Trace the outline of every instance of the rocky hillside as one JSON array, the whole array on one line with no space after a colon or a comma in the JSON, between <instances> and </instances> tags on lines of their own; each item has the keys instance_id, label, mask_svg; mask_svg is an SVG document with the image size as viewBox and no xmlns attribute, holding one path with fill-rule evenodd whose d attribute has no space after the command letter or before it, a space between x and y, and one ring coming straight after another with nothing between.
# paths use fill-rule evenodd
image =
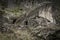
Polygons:
<instances>
[{"instance_id":1,"label":"rocky hillside","mask_svg":"<svg viewBox=\"0 0 60 40\"><path fill-rule=\"evenodd\" d=\"M59 0L55 1L57 0L53 1L55 0L43 0L45 1L41 0L4 0L6 1L2 0L0 2L0 40L60 40L60 9Z\"/></svg>"}]
</instances>

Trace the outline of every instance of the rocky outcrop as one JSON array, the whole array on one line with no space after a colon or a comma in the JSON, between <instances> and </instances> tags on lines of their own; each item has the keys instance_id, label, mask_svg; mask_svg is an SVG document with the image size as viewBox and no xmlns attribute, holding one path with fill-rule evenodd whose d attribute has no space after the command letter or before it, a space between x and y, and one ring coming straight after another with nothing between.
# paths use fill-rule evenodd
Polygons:
<instances>
[{"instance_id":1,"label":"rocky outcrop","mask_svg":"<svg viewBox=\"0 0 60 40\"><path fill-rule=\"evenodd\" d=\"M60 30L60 29L59 25L55 24L58 22L55 20L58 20L54 18L58 16L55 15L56 12L58 15L59 11L58 13L55 11L59 9L57 8L53 5L46 3L48 4L45 4L36 8L33 10L27 13L26 16L25 16L22 18L21 19L24 21L19 22L20 20L19 19L15 22L17 23L21 23L22 26L28 28L28 30L32 33L35 38L36 36L36 40L40 40L42 37L42 40L46 40L48 36L48 35L53 34L56 30ZM53 7L54 7L54 8L53 9ZM24 19L25 20L23 20L23 19Z\"/></svg>"},{"instance_id":2,"label":"rocky outcrop","mask_svg":"<svg viewBox=\"0 0 60 40\"><path fill-rule=\"evenodd\" d=\"M59 31L58 30L60 30L60 25L58 25L60 21L59 20L60 20L59 18L60 18L59 16L60 15L59 13L60 13L59 11L60 11L60 9L59 8L55 7L55 5L52 4L51 2L44 2L39 5L31 9L30 11L29 11L27 13L20 16L20 17L15 16L12 14L10 15L9 13L7 16L6 15L1 16L2 17L0 20L0 21L3 21L1 23L2 23L0 27L0 32L4 34L5 33L10 35L11 34L11 36L10 37L13 36L11 39L13 40L13 38L16 38L14 40L50 40L51 37L52 36L52 39L51 40L55 39L53 37L54 34L56 36L55 33L57 34L59 34ZM56 33L57 30L58 32ZM59 22L57 22L58 20ZM4 18L2 19L2 18ZM2 24L4 24L2 25ZM50 36L50 35L52 35ZM16 10L15 10L16 11ZM59 15L58 15L59 14ZM58 17L57 16L58 16ZM58 23L58 24L57 24ZM57 38L56 38L57 39ZM58 39L59 39L59 38Z\"/></svg>"}]
</instances>

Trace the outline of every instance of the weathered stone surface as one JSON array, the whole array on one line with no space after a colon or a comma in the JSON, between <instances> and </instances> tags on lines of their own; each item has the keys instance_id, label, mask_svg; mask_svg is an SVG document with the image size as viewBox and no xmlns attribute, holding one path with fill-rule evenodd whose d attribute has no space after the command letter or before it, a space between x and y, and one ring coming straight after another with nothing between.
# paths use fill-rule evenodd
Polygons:
<instances>
[{"instance_id":1,"label":"weathered stone surface","mask_svg":"<svg viewBox=\"0 0 60 40\"><path fill-rule=\"evenodd\" d=\"M56 8L54 5L51 4L51 2L43 2L43 3L36 7L32 9L30 11L25 14L19 17L16 17L15 15L12 14L7 14L7 16L6 15L3 15L3 17L2 17L3 19L0 20L2 21L3 24L2 26L0 26L0 29L4 34L6 32L7 34L11 34L11 33L14 34L14 36L12 35L11 36L13 36L12 39L13 37L16 37L15 40L50 40L50 34L55 35L55 31L60 30L60 25L57 25L57 23L60 23L56 21L59 21L60 19L59 19L60 17L59 17L60 14L59 13L60 13L59 11L60 11L60 9ZM52 37L53 39L51 39L51 40L55 39ZM57 14L59 14L59 15L57 15ZM56 13L58 13L56 14ZM58 16L58 18L57 17ZM58 19L59 19L59 20ZM10 23L11 22L11 23ZM59 33L59 32L58 32ZM56 33L57 34L57 33ZM13 39L12 40L13 40Z\"/></svg>"}]
</instances>

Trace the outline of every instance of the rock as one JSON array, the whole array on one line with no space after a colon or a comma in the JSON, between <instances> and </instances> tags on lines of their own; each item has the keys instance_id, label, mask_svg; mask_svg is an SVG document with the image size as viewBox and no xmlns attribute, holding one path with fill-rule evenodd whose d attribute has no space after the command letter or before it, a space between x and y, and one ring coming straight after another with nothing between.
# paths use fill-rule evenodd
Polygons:
<instances>
[{"instance_id":1,"label":"rock","mask_svg":"<svg viewBox=\"0 0 60 40\"><path fill-rule=\"evenodd\" d=\"M53 34L49 34L47 38L47 40L60 40L60 30L55 31Z\"/></svg>"}]
</instances>

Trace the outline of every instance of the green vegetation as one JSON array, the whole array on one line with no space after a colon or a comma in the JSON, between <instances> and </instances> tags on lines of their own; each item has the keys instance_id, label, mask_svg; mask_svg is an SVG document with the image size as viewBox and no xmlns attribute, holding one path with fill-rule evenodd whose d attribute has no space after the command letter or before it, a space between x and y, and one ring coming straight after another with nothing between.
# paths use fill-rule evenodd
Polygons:
<instances>
[{"instance_id":1,"label":"green vegetation","mask_svg":"<svg viewBox=\"0 0 60 40\"><path fill-rule=\"evenodd\" d=\"M23 15L23 10L18 7L17 7L13 9L6 9L5 11L8 15L10 13L16 16L17 17L21 15L22 13Z\"/></svg>"}]
</instances>

